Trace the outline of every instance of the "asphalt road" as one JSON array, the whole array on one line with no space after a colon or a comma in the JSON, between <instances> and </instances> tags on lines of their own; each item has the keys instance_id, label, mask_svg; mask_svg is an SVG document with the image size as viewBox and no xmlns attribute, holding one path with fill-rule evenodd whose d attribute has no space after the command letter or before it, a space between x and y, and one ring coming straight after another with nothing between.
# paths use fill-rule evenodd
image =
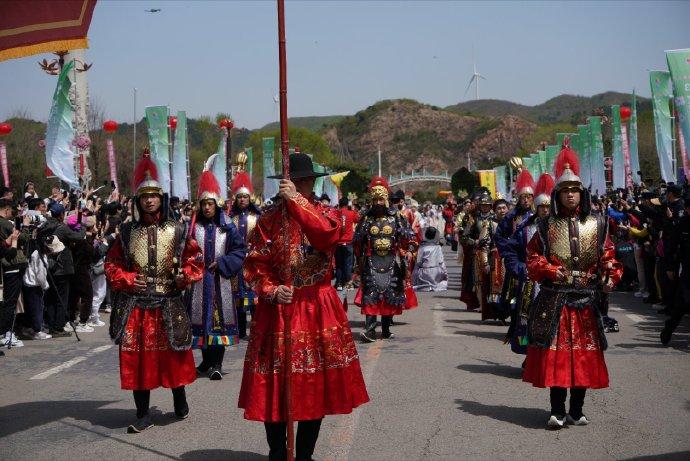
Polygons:
<instances>
[{"instance_id":1,"label":"asphalt road","mask_svg":"<svg viewBox=\"0 0 690 461\"><path fill-rule=\"evenodd\" d=\"M630 294L613 294L611 314L618 319L622 331L608 335L610 347L606 354L611 380L611 388L588 393L584 409L592 424L553 432L545 429L549 406L547 390L534 388L521 381L521 356L515 355L502 342L506 327L481 322L478 314L465 311L458 299L459 267L447 252L452 291L437 293L419 293L420 307L396 318L395 340L357 345L371 402L347 416L327 417L315 453L316 459L386 460L531 459L690 459L690 440L687 422L690 412L690 321L684 321L669 348L660 347L658 337L662 318ZM25 342L25 347L7 352L0 360L0 458L7 460L80 460L84 459L265 460L267 451L262 424L243 420L237 402L245 345L229 350L224 359L225 378L217 383L201 378L187 388L191 416L180 422L172 417L172 397L168 390L153 391L151 403L156 426L142 434L129 435L124 432L134 416L132 395L119 389L117 350L109 341L105 327L84 335L78 344L73 338ZM361 331L364 319L352 306L349 313L354 332Z\"/></svg>"}]
</instances>

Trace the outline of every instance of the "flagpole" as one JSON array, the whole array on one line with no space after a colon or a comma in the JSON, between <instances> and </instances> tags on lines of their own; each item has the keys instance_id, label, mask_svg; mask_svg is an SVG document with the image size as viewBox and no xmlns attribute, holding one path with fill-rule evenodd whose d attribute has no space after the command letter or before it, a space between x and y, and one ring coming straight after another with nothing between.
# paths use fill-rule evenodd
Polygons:
<instances>
[{"instance_id":1,"label":"flagpole","mask_svg":"<svg viewBox=\"0 0 690 461\"><path fill-rule=\"evenodd\" d=\"M279 80L281 149L283 178L290 180L289 161L289 150L287 104L287 81L286 58L285 19L284 0L277 0L279 55ZM285 381L284 396L287 430L287 460L294 460L294 445L295 441L293 419L291 404L292 400L291 390L292 358L291 317L292 313L288 305L284 304L282 307L285 348L283 367ZM284 252L286 265L286 284L291 284L291 276L289 262L289 239L286 237ZM284 214L283 218L287 222L287 208L283 206ZM289 227L284 225L285 232L289 232Z\"/></svg>"},{"instance_id":2,"label":"flagpole","mask_svg":"<svg viewBox=\"0 0 690 461\"><path fill-rule=\"evenodd\" d=\"M137 123L136 116L136 109L137 89L135 86L133 89L133 169L133 173L136 168L136 127Z\"/></svg>"}]
</instances>

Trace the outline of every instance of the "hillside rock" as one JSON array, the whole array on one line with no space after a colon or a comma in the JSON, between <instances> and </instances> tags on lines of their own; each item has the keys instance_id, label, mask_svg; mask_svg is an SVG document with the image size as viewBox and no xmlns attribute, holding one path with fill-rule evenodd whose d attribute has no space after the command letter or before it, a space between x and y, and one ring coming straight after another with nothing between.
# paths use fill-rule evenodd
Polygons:
<instances>
[{"instance_id":1,"label":"hillside rock","mask_svg":"<svg viewBox=\"0 0 690 461\"><path fill-rule=\"evenodd\" d=\"M474 165L481 166L496 158L512 156L521 145L522 139L536 129L536 125L515 116L488 118L462 115L406 99L380 102L325 129L322 133L330 148L345 160L353 161L376 169L376 150L381 147L384 172L395 174L400 171L409 173L413 170L426 170L431 172L454 171L461 166L466 165L468 152Z\"/></svg>"}]
</instances>

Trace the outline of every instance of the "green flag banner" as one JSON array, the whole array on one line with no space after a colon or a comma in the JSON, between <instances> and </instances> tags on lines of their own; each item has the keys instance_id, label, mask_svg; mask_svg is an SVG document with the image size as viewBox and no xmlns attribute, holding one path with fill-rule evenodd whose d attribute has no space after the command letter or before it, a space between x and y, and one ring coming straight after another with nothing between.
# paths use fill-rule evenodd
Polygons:
<instances>
[{"instance_id":1,"label":"green flag banner","mask_svg":"<svg viewBox=\"0 0 690 461\"><path fill-rule=\"evenodd\" d=\"M149 142L151 153L151 157L156 165L161 186L164 192L170 194L170 153L169 130L169 124L168 119L169 111L167 106L152 106L145 109L148 131Z\"/></svg>"},{"instance_id":2,"label":"green flag banner","mask_svg":"<svg viewBox=\"0 0 690 461\"><path fill-rule=\"evenodd\" d=\"M275 153L275 139L272 137L262 138L263 162L263 175L264 179L263 186L263 196L265 200L272 198L278 193L278 180L274 179L270 179L267 177L275 175L275 161L274 157Z\"/></svg>"},{"instance_id":3,"label":"green flag banner","mask_svg":"<svg viewBox=\"0 0 690 461\"><path fill-rule=\"evenodd\" d=\"M188 179L188 162L187 139L187 127L186 112L180 110L177 114L177 123L174 136L175 141L173 146L171 195L177 196L181 199L191 199L190 195Z\"/></svg>"},{"instance_id":4,"label":"green flag banner","mask_svg":"<svg viewBox=\"0 0 690 461\"><path fill-rule=\"evenodd\" d=\"M587 118L590 129L590 133L591 137L590 144L591 153L590 157L592 172L592 183L591 190L594 195L602 195L606 193L606 181L604 161L604 152L601 119L599 116L591 116Z\"/></svg>"},{"instance_id":5,"label":"green flag banner","mask_svg":"<svg viewBox=\"0 0 690 461\"><path fill-rule=\"evenodd\" d=\"M612 123L612 174L613 178L612 185L613 189L623 189L626 187L625 178L625 169L623 149L621 124L620 111L620 105L611 105Z\"/></svg>"},{"instance_id":6,"label":"green flag banner","mask_svg":"<svg viewBox=\"0 0 690 461\"><path fill-rule=\"evenodd\" d=\"M592 173L591 150L590 146L591 144L591 137L590 130L588 125L578 125L578 132L581 151L578 153L580 158L581 168L580 177L585 187L591 187L592 181Z\"/></svg>"},{"instance_id":7,"label":"green flag banner","mask_svg":"<svg viewBox=\"0 0 690 461\"><path fill-rule=\"evenodd\" d=\"M253 181L253 147L245 147L245 153L247 156L247 161L246 170L251 180Z\"/></svg>"},{"instance_id":8,"label":"green flag banner","mask_svg":"<svg viewBox=\"0 0 690 461\"><path fill-rule=\"evenodd\" d=\"M670 100L672 96L671 85L671 76L669 72L663 71L650 71L650 84L652 97L656 147L659 160L660 170L661 177L666 181L673 181L675 176L674 169L673 138L672 119L670 111Z\"/></svg>"},{"instance_id":9,"label":"green flag banner","mask_svg":"<svg viewBox=\"0 0 690 461\"><path fill-rule=\"evenodd\" d=\"M560 149L559 146L553 145L547 145L545 151L547 171L554 175L554 163Z\"/></svg>"},{"instance_id":10,"label":"green flag banner","mask_svg":"<svg viewBox=\"0 0 690 461\"><path fill-rule=\"evenodd\" d=\"M45 153L47 166L53 173L63 181L75 188L79 187L75 169L76 148L72 144L76 134L73 124L74 111L69 98L69 92L72 85L70 78L74 65L73 59L65 65L59 75L57 84L54 94L47 127Z\"/></svg>"},{"instance_id":11,"label":"green flag banner","mask_svg":"<svg viewBox=\"0 0 690 461\"><path fill-rule=\"evenodd\" d=\"M677 114L679 127L684 141L684 150L686 153L690 152L690 49L676 50L666 51L666 57L671 76L671 80L673 84L675 107Z\"/></svg>"},{"instance_id":12,"label":"green flag banner","mask_svg":"<svg viewBox=\"0 0 690 461\"><path fill-rule=\"evenodd\" d=\"M639 158L638 138L637 121L636 98L635 90L633 88L632 103L632 109L629 132L629 147L633 182L637 184L641 184L641 178L639 174L640 169Z\"/></svg>"},{"instance_id":13,"label":"green flag banner","mask_svg":"<svg viewBox=\"0 0 690 461\"><path fill-rule=\"evenodd\" d=\"M533 176L535 180L536 181L538 177L542 174L543 170L542 170L540 162L538 153L532 153L534 154L530 154L530 159L531 157L533 168L533 172L534 170Z\"/></svg>"},{"instance_id":14,"label":"green flag banner","mask_svg":"<svg viewBox=\"0 0 690 461\"><path fill-rule=\"evenodd\" d=\"M501 166L494 167L496 179L496 186L497 198L507 198L508 194L507 190L506 175L506 166L505 165Z\"/></svg>"}]
</instances>

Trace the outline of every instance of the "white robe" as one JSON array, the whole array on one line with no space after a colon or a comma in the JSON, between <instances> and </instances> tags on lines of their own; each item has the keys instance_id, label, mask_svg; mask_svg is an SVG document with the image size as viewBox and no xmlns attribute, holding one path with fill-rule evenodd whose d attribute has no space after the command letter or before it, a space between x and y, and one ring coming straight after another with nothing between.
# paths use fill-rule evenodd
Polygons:
<instances>
[{"instance_id":1,"label":"white robe","mask_svg":"<svg viewBox=\"0 0 690 461\"><path fill-rule=\"evenodd\" d=\"M439 246L437 242L425 241L420 246L413 274L413 285L415 290L420 291L443 291L447 290L447 271L441 246Z\"/></svg>"}]
</instances>

